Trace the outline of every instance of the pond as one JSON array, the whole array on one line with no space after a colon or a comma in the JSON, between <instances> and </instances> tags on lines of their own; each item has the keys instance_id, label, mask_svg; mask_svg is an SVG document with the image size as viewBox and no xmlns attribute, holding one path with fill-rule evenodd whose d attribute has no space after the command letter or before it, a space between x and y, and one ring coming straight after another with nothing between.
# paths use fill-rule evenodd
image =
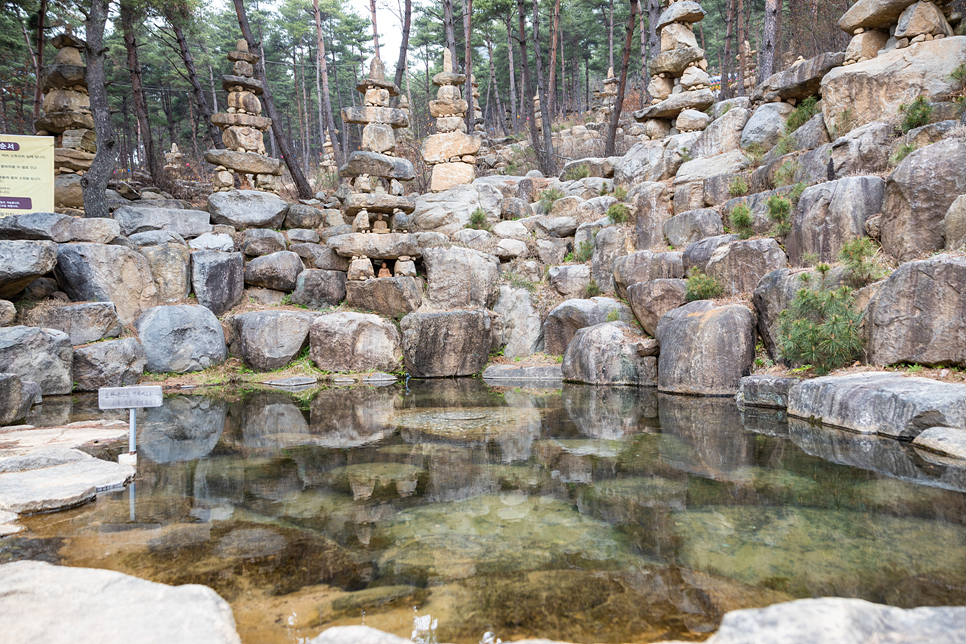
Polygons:
<instances>
[{"instance_id":1,"label":"pond","mask_svg":"<svg viewBox=\"0 0 966 644\"><path fill-rule=\"evenodd\" d=\"M570 386L551 390L493 389L477 378L285 392L274 390L167 396L163 407L139 412L139 463L136 483L74 510L25 518L29 532L0 543L0 562L28 559L116 570L167 584L205 583L231 603L245 644L301 642L330 626L363 623L425 643L473 644L536 637L575 642L638 642L706 639L727 611L806 597L855 597L904 607L966 604L966 471L897 442L812 426L769 410L739 410L731 399L668 396L646 389ZM100 415L92 397L46 401L35 425Z\"/></svg>"}]
</instances>

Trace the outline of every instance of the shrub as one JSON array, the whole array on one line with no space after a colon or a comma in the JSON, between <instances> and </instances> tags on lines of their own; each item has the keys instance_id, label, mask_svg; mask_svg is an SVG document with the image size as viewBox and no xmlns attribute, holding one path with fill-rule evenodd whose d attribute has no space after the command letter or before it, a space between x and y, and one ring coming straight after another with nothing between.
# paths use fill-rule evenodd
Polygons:
<instances>
[{"instance_id":1,"label":"shrub","mask_svg":"<svg viewBox=\"0 0 966 644\"><path fill-rule=\"evenodd\" d=\"M784 156L794 151L796 147L796 143L794 137L787 132L782 134L778 142L775 147L775 150L778 156Z\"/></svg>"},{"instance_id":2,"label":"shrub","mask_svg":"<svg viewBox=\"0 0 966 644\"><path fill-rule=\"evenodd\" d=\"M928 102L925 95L921 95L908 105L900 105L900 110L904 115L901 127L903 135L911 130L928 124L933 111L933 107Z\"/></svg>"},{"instance_id":3,"label":"shrub","mask_svg":"<svg viewBox=\"0 0 966 644\"><path fill-rule=\"evenodd\" d=\"M747 195L750 189L748 182L741 176L735 178L730 182L728 190L729 196L738 197Z\"/></svg>"},{"instance_id":4,"label":"shrub","mask_svg":"<svg viewBox=\"0 0 966 644\"><path fill-rule=\"evenodd\" d=\"M686 298L688 302L699 300L713 299L720 296L723 292L723 287L719 281L714 277L706 274L696 267L692 267L689 272L687 277Z\"/></svg>"},{"instance_id":5,"label":"shrub","mask_svg":"<svg viewBox=\"0 0 966 644\"><path fill-rule=\"evenodd\" d=\"M812 278L807 274L803 275L803 287L799 290L789 306L780 316L778 344L782 356L794 366L811 365L818 375L824 375L835 369L849 364L861 356L863 341L860 331L861 315L854 310L854 296L850 287L828 288L826 281L830 266L821 263L817 268L819 275L818 288L812 286Z\"/></svg>"},{"instance_id":6,"label":"shrub","mask_svg":"<svg viewBox=\"0 0 966 644\"><path fill-rule=\"evenodd\" d=\"M790 199L776 194L769 198L767 203L769 220L774 223L771 233L774 237L783 237L787 236L791 229L790 222L792 211L792 203Z\"/></svg>"},{"instance_id":7,"label":"shrub","mask_svg":"<svg viewBox=\"0 0 966 644\"><path fill-rule=\"evenodd\" d=\"M539 200L545 212L549 212L556 201L564 197L564 193L559 189L553 187L542 192Z\"/></svg>"},{"instance_id":8,"label":"shrub","mask_svg":"<svg viewBox=\"0 0 966 644\"><path fill-rule=\"evenodd\" d=\"M573 181L580 180L589 177L590 172L586 165L579 165L577 166L573 166L564 173L564 180Z\"/></svg>"},{"instance_id":9,"label":"shrub","mask_svg":"<svg viewBox=\"0 0 966 644\"><path fill-rule=\"evenodd\" d=\"M845 266L847 279L857 288L867 285L874 279L876 272L875 258L878 251L874 242L866 236L852 240L843 244L839 254L839 259Z\"/></svg>"},{"instance_id":10,"label":"shrub","mask_svg":"<svg viewBox=\"0 0 966 644\"><path fill-rule=\"evenodd\" d=\"M616 309L611 309L613 310L609 311L606 319L607 322L616 322L620 320L620 312Z\"/></svg>"},{"instance_id":11,"label":"shrub","mask_svg":"<svg viewBox=\"0 0 966 644\"><path fill-rule=\"evenodd\" d=\"M469 219L468 228L479 230L489 230L490 226L487 221L487 217L485 212L480 207L474 210Z\"/></svg>"},{"instance_id":12,"label":"shrub","mask_svg":"<svg viewBox=\"0 0 966 644\"><path fill-rule=\"evenodd\" d=\"M613 197L620 202L624 202L627 198L628 192L627 188L623 186L618 186L614 188Z\"/></svg>"},{"instance_id":13,"label":"shrub","mask_svg":"<svg viewBox=\"0 0 966 644\"><path fill-rule=\"evenodd\" d=\"M567 253L564 258L564 263L570 263L575 261L575 256L573 252L572 251L568 253Z\"/></svg>"},{"instance_id":14,"label":"shrub","mask_svg":"<svg viewBox=\"0 0 966 644\"><path fill-rule=\"evenodd\" d=\"M615 203L610 206L607 211L607 216L613 224L619 224L628 222L630 218L630 211L628 207L621 203Z\"/></svg>"},{"instance_id":15,"label":"shrub","mask_svg":"<svg viewBox=\"0 0 966 644\"><path fill-rule=\"evenodd\" d=\"M754 222L749 206L746 204L739 204L733 208L729 214L729 221L734 232L739 235L741 239L748 239L754 234L754 230L753 226Z\"/></svg>"},{"instance_id":16,"label":"shrub","mask_svg":"<svg viewBox=\"0 0 966 644\"><path fill-rule=\"evenodd\" d=\"M839 113L838 118L829 131L830 137L833 141L839 137L849 132L854 128L855 122L855 115L852 108L845 108Z\"/></svg>"},{"instance_id":17,"label":"shrub","mask_svg":"<svg viewBox=\"0 0 966 644\"><path fill-rule=\"evenodd\" d=\"M509 271L503 274L507 283L516 288L522 288L530 292L536 292L537 284L512 271Z\"/></svg>"},{"instance_id":18,"label":"shrub","mask_svg":"<svg viewBox=\"0 0 966 644\"><path fill-rule=\"evenodd\" d=\"M583 263L590 261L593 255L594 247L594 243L591 241L582 241L578 246L574 254L576 261Z\"/></svg>"},{"instance_id":19,"label":"shrub","mask_svg":"<svg viewBox=\"0 0 966 644\"><path fill-rule=\"evenodd\" d=\"M911 143L906 143L899 146L895 153L889 157L889 163L892 165L897 165L909 155L916 150L916 145Z\"/></svg>"},{"instance_id":20,"label":"shrub","mask_svg":"<svg viewBox=\"0 0 966 644\"><path fill-rule=\"evenodd\" d=\"M817 105L819 99L815 96L811 96L802 101L790 115L786 121L786 132L789 134L795 131L814 117L818 112Z\"/></svg>"},{"instance_id":21,"label":"shrub","mask_svg":"<svg viewBox=\"0 0 966 644\"><path fill-rule=\"evenodd\" d=\"M801 196L808 186L806 182L803 181L796 184L793 188L788 194L788 198L792 201L793 206L797 206Z\"/></svg>"},{"instance_id":22,"label":"shrub","mask_svg":"<svg viewBox=\"0 0 966 644\"><path fill-rule=\"evenodd\" d=\"M749 158L752 166L755 167L760 166L765 153L764 147L759 143L755 143L748 146L744 151Z\"/></svg>"},{"instance_id":23,"label":"shrub","mask_svg":"<svg viewBox=\"0 0 966 644\"><path fill-rule=\"evenodd\" d=\"M596 297L602 295L602 292L595 280L591 279L588 284L585 291L585 297L589 299L589 298Z\"/></svg>"},{"instance_id":24,"label":"shrub","mask_svg":"<svg viewBox=\"0 0 966 644\"><path fill-rule=\"evenodd\" d=\"M781 164L775 173L773 181L774 187L779 187L791 185L794 179L794 175L799 171L800 165L795 161L791 160L787 160Z\"/></svg>"}]
</instances>

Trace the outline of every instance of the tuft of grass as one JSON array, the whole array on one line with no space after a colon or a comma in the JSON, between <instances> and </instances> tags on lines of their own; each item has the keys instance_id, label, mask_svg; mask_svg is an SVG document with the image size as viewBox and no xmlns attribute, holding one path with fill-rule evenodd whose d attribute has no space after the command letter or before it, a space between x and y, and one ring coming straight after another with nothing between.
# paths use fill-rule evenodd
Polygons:
<instances>
[{"instance_id":1,"label":"tuft of grass","mask_svg":"<svg viewBox=\"0 0 966 644\"><path fill-rule=\"evenodd\" d=\"M577 181L589 177L590 173L588 168L584 165L579 165L577 166L573 166L564 173L563 179L567 181Z\"/></svg>"},{"instance_id":2,"label":"tuft of grass","mask_svg":"<svg viewBox=\"0 0 966 644\"><path fill-rule=\"evenodd\" d=\"M534 282L528 280L514 271L508 271L502 275L507 283L516 288L522 288L532 293L536 291L538 285Z\"/></svg>"},{"instance_id":3,"label":"tuft of grass","mask_svg":"<svg viewBox=\"0 0 966 644\"><path fill-rule=\"evenodd\" d=\"M729 185L728 194L733 197L738 197L747 195L750 189L748 182L741 176L733 178Z\"/></svg>"},{"instance_id":4,"label":"tuft of grass","mask_svg":"<svg viewBox=\"0 0 966 644\"><path fill-rule=\"evenodd\" d=\"M917 149L915 144L907 143L899 146L895 153L892 154L889 158L889 163L892 165L897 165L903 161L906 157Z\"/></svg>"},{"instance_id":5,"label":"tuft of grass","mask_svg":"<svg viewBox=\"0 0 966 644\"><path fill-rule=\"evenodd\" d=\"M623 202L627 199L628 191L626 187L622 186L617 186L613 192L613 196L618 202Z\"/></svg>"},{"instance_id":6,"label":"tuft of grass","mask_svg":"<svg viewBox=\"0 0 966 644\"><path fill-rule=\"evenodd\" d=\"M838 138L850 132L855 127L856 117L852 108L845 108L839 113L838 118L833 125L832 129L829 133L830 137L833 141Z\"/></svg>"},{"instance_id":7,"label":"tuft of grass","mask_svg":"<svg viewBox=\"0 0 966 644\"><path fill-rule=\"evenodd\" d=\"M795 150L796 144L794 137L788 132L784 132L775 147L776 151L779 156L783 156L792 152Z\"/></svg>"},{"instance_id":8,"label":"tuft of grass","mask_svg":"<svg viewBox=\"0 0 966 644\"><path fill-rule=\"evenodd\" d=\"M749 158L752 166L756 167L760 166L765 153L764 147L759 143L755 143L748 146L744 151Z\"/></svg>"},{"instance_id":9,"label":"tuft of grass","mask_svg":"<svg viewBox=\"0 0 966 644\"><path fill-rule=\"evenodd\" d=\"M467 227L472 229L481 230L489 230L490 226L487 220L486 213L481 208L477 208L471 214Z\"/></svg>"},{"instance_id":10,"label":"tuft of grass","mask_svg":"<svg viewBox=\"0 0 966 644\"><path fill-rule=\"evenodd\" d=\"M609 311L606 319L607 322L616 322L620 320L620 315L618 309L613 309Z\"/></svg>"},{"instance_id":11,"label":"tuft of grass","mask_svg":"<svg viewBox=\"0 0 966 644\"><path fill-rule=\"evenodd\" d=\"M933 107L929 104L925 95L920 95L911 103L907 105L900 105L899 109L904 116L901 127L903 135L911 130L928 124L932 115Z\"/></svg>"},{"instance_id":12,"label":"tuft of grass","mask_svg":"<svg viewBox=\"0 0 966 644\"><path fill-rule=\"evenodd\" d=\"M711 299L721 296L723 292L723 287L719 281L714 277L706 274L696 267L692 267L689 272L687 277L686 298L688 302Z\"/></svg>"},{"instance_id":13,"label":"tuft of grass","mask_svg":"<svg viewBox=\"0 0 966 644\"><path fill-rule=\"evenodd\" d=\"M607 216L612 223L617 224L627 223L630 219L630 211L628 207L621 203L615 203L610 206L607 211Z\"/></svg>"},{"instance_id":14,"label":"tuft of grass","mask_svg":"<svg viewBox=\"0 0 966 644\"><path fill-rule=\"evenodd\" d=\"M539 200L545 212L549 213L555 202L565 196L562 190L555 188L550 188L542 192Z\"/></svg>"},{"instance_id":15,"label":"tuft of grass","mask_svg":"<svg viewBox=\"0 0 966 644\"><path fill-rule=\"evenodd\" d=\"M753 225L754 221L748 204L737 204L731 211L728 216L729 221L734 232L739 235L741 239L749 239L754 233Z\"/></svg>"},{"instance_id":16,"label":"tuft of grass","mask_svg":"<svg viewBox=\"0 0 966 644\"><path fill-rule=\"evenodd\" d=\"M875 260L879 250L875 243L867 237L859 237L843 244L839 254L839 260L845 265L847 278L855 288L860 288L870 283L875 279L877 271Z\"/></svg>"},{"instance_id":17,"label":"tuft of grass","mask_svg":"<svg viewBox=\"0 0 966 644\"><path fill-rule=\"evenodd\" d=\"M798 203L803 193L808 186L806 182L803 181L796 184L793 188L788 194L788 198L792 201L793 206L797 206Z\"/></svg>"},{"instance_id":18,"label":"tuft of grass","mask_svg":"<svg viewBox=\"0 0 966 644\"><path fill-rule=\"evenodd\" d=\"M590 299L588 298L596 297L602 295L602 291L594 279L591 279L588 284L585 290L585 298Z\"/></svg>"},{"instance_id":19,"label":"tuft of grass","mask_svg":"<svg viewBox=\"0 0 966 644\"><path fill-rule=\"evenodd\" d=\"M803 100L789 116L786 122L786 133L790 134L805 124L818 113L817 105L819 100L816 96L812 96Z\"/></svg>"}]
</instances>

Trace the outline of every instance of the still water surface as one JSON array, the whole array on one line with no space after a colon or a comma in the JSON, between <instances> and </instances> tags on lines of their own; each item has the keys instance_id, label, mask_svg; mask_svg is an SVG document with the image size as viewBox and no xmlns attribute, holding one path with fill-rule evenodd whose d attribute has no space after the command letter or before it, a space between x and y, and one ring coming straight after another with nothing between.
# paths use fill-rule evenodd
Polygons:
<instances>
[{"instance_id":1,"label":"still water surface","mask_svg":"<svg viewBox=\"0 0 966 644\"><path fill-rule=\"evenodd\" d=\"M139 471L135 486L74 510L26 519L30 532L0 545L0 562L30 557L75 566L107 568L170 584L201 583L213 588L231 603L245 644L303 642L330 625L366 623L424 643L468 643L538 637L577 642L646 642L664 639L704 640L728 610L814 596L856 597L901 606L966 604L966 472L894 441L817 428L768 410L739 410L731 400L666 396L644 389L566 386L561 390L494 389L475 379L288 392L238 392L219 398L185 395L167 397L163 407L139 412ZM96 402L81 398L59 410L51 402L34 423L53 423L95 415Z\"/></svg>"}]
</instances>

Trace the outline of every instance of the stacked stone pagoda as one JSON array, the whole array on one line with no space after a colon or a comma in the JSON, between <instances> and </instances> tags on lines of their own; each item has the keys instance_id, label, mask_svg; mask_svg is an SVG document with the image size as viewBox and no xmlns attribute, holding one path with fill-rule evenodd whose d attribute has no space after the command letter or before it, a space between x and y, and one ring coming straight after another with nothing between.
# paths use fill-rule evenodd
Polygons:
<instances>
[{"instance_id":1,"label":"stacked stone pagoda","mask_svg":"<svg viewBox=\"0 0 966 644\"><path fill-rule=\"evenodd\" d=\"M205 152L205 160L217 166L213 184L216 192L233 190L237 175L241 189L253 189L277 193L281 187L281 177L283 170L281 161L266 155L263 136L272 125L271 119L261 116L261 102L258 97L264 92L261 82L253 78L254 66L260 57L249 52L247 42L242 39L237 42L235 51L229 52L227 59L233 63L233 74L223 76L223 89L227 91L227 112L213 114L210 121L222 130L222 141L226 149L213 149Z\"/></svg>"},{"instance_id":2,"label":"stacked stone pagoda","mask_svg":"<svg viewBox=\"0 0 966 644\"><path fill-rule=\"evenodd\" d=\"M745 94L750 94L756 85L757 68L756 59L758 51L752 49L749 41L745 40L739 47L739 53L736 57L736 67L741 65L742 56L744 60L743 79L743 86Z\"/></svg>"},{"instance_id":3,"label":"stacked stone pagoda","mask_svg":"<svg viewBox=\"0 0 966 644\"><path fill-rule=\"evenodd\" d=\"M415 172L411 161L394 156L396 141L395 130L410 126L408 116L400 109L390 107L390 99L399 94L398 86L386 80L384 65L378 57L374 57L370 65L369 76L361 81L355 89L364 94L364 105L349 107L342 110L343 122L364 125L362 136L362 150L351 154L346 164L339 169L340 176L350 180L351 193L344 204L348 215L357 215L364 212L368 215L382 214L389 218L397 209L405 213L411 213L415 207L415 196L405 196L402 183L415 179Z\"/></svg>"},{"instance_id":4,"label":"stacked stone pagoda","mask_svg":"<svg viewBox=\"0 0 966 644\"><path fill-rule=\"evenodd\" d=\"M456 185L471 183L475 178L475 161L482 144L481 136L466 133L465 117L468 105L461 95L460 86L465 83L465 75L454 72L452 57L449 49L444 49L443 71L433 77L433 83L439 87L436 100L430 102L430 114L436 118L437 133L427 137L422 146L423 160L433 168L430 189L439 193Z\"/></svg>"},{"instance_id":5,"label":"stacked stone pagoda","mask_svg":"<svg viewBox=\"0 0 966 644\"><path fill-rule=\"evenodd\" d=\"M652 98L652 105L634 113L635 119L645 124L646 130L651 132L668 131L676 118L686 110L703 111L713 104L714 98L710 88L710 78L706 71L708 64L704 56L704 52L697 44L692 25L703 19L705 12L698 3L691 0L672 1L660 15L657 26L661 37L661 53L652 60L649 66L651 81L648 86L648 91Z\"/></svg>"},{"instance_id":6,"label":"stacked stone pagoda","mask_svg":"<svg viewBox=\"0 0 966 644\"><path fill-rule=\"evenodd\" d=\"M404 93L400 97L398 104L398 107L406 116L411 123L412 119L411 106L408 98ZM413 138L412 130L408 127L398 129L396 134L398 138L405 139L409 139Z\"/></svg>"},{"instance_id":7,"label":"stacked stone pagoda","mask_svg":"<svg viewBox=\"0 0 966 644\"><path fill-rule=\"evenodd\" d=\"M851 65L875 58L880 51L894 48L901 49L916 43L954 36L954 29L964 18L955 8L952 2L931 2L924 0L919 2L907 2L883 4L875 4L867 2L857 2L843 15L838 24L841 29L853 36L846 50L844 65Z\"/></svg>"},{"instance_id":8,"label":"stacked stone pagoda","mask_svg":"<svg viewBox=\"0 0 966 644\"><path fill-rule=\"evenodd\" d=\"M86 67L80 55L86 44L68 32L55 37L51 43L58 50L52 63L42 69L40 82L45 95L43 103L44 115L36 120L35 128L37 136L55 136L55 207L83 210L83 200L80 178L91 167L96 151L96 138L86 79Z\"/></svg>"},{"instance_id":9,"label":"stacked stone pagoda","mask_svg":"<svg viewBox=\"0 0 966 644\"><path fill-rule=\"evenodd\" d=\"M598 93L600 98L600 104L597 110L597 120L602 123L608 121L615 107L619 81L615 76L613 67L609 67L607 77L603 82L603 89Z\"/></svg>"},{"instance_id":10,"label":"stacked stone pagoda","mask_svg":"<svg viewBox=\"0 0 966 644\"><path fill-rule=\"evenodd\" d=\"M327 132L325 136L323 147L324 152L321 164L323 171L328 174L337 172L338 168L335 158L334 149L329 133Z\"/></svg>"},{"instance_id":11,"label":"stacked stone pagoda","mask_svg":"<svg viewBox=\"0 0 966 644\"><path fill-rule=\"evenodd\" d=\"M169 152L164 153L165 161L164 169L173 180L180 178L182 171L182 167L183 155L180 151L177 143L172 143L171 148Z\"/></svg>"}]
</instances>

